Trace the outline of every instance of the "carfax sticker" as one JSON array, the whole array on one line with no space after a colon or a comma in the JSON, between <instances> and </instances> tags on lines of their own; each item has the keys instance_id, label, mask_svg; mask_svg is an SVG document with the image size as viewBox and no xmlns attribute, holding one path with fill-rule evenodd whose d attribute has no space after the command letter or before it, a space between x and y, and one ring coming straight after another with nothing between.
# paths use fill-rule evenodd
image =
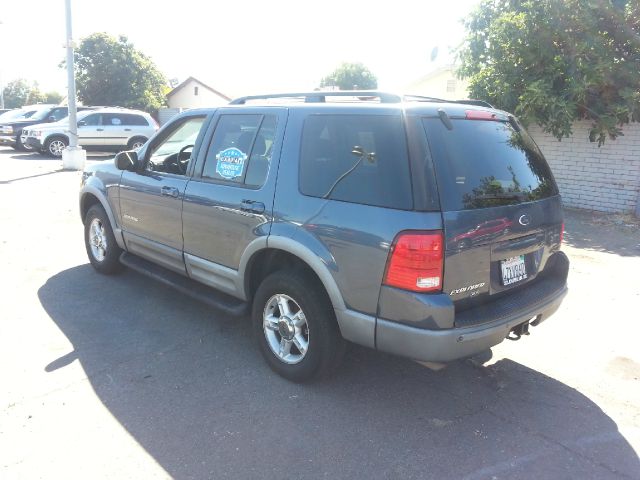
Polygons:
<instances>
[{"instance_id":1,"label":"carfax sticker","mask_svg":"<svg viewBox=\"0 0 640 480\"><path fill-rule=\"evenodd\" d=\"M216 173L223 178L231 180L238 177L242 176L247 155L235 147L231 147L221 151L216 156L217 163L216 166Z\"/></svg>"}]
</instances>

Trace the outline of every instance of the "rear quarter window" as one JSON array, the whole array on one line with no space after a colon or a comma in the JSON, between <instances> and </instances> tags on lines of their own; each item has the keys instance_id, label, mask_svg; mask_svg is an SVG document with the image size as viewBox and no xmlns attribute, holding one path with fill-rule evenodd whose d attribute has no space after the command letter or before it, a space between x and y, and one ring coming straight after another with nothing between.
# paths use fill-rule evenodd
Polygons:
<instances>
[{"instance_id":1,"label":"rear quarter window","mask_svg":"<svg viewBox=\"0 0 640 480\"><path fill-rule=\"evenodd\" d=\"M300 157L299 186L301 193L305 195L362 204L408 210L413 207L413 200L405 131L401 115L311 115L304 121Z\"/></svg>"},{"instance_id":2,"label":"rear quarter window","mask_svg":"<svg viewBox=\"0 0 640 480\"><path fill-rule=\"evenodd\" d=\"M451 119L453 128L449 131L439 118L424 118L423 122L436 171L437 180L443 209L449 211L473 209L514 204L546 198L558 194L557 188L547 163L539 149L524 130L516 131L509 122L456 119Z\"/></svg>"}]
</instances>

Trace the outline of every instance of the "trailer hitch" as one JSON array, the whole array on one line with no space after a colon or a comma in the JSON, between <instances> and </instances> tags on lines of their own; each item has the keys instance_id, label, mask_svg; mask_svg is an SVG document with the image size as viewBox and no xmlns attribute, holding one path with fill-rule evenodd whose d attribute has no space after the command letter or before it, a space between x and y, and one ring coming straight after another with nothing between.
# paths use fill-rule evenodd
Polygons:
<instances>
[{"instance_id":1,"label":"trailer hitch","mask_svg":"<svg viewBox=\"0 0 640 480\"><path fill-rule=\"evenodd\" d=\"M526 321L512 328L507 337L506 338L510 340L516 341L520 339L524 335L530 335L529 328L529 321Z\"/></svg>"}]
</instances>

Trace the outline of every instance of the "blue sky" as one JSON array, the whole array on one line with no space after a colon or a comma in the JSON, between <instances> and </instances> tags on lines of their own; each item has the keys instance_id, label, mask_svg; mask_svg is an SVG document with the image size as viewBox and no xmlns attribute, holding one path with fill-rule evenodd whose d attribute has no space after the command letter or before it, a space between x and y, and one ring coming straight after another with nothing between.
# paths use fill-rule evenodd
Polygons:
<instances>
[{"instance_id":1,"label":"blue sky","mask_svg":"<svg viewBox=\"0 0 640 480\"><path fill-rule=\"evenodd\" d=\"M114 35L124 34L140 49L152 58L167 77L182 80L191 74L230 96L275 91L304 90L316 87L320 79L343 61L361 61L377 75L380 89L398 90L435 67L429 57L434 46L439 45L440 61L444 61L448 48L462 42L463 30L460 20L466 16L479 0L451 0L447 2L398 0L376 3L372 2L327 0L315 3L297 1L216 1L182 0L170 3L148 0L73 0L74 38L78 40L92 32L104 31ZM3 83L19 77L38 81L42 89L63 91L66 87L65 74L58 66L64 55L64 0L29 0L29 14L25 15L24 7L14 2L8 10L0 11L0 43L13 46L8 50L21 53L4 60L0 66L0 76Z\"/></svg>"}]
</instances>

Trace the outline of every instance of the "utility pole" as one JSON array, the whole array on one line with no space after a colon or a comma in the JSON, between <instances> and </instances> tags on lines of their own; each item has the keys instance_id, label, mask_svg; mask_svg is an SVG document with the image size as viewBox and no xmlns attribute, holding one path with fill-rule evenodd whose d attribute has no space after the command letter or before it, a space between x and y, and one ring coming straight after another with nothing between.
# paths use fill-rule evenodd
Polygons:
<instances>
[{"instance_id":1,"label":"utility pole","mask_svg":"<svg viewBox=\"0 0 640 480\"><path fill-rule=\"evenodd\" d=\"M66 63L68 82L68 112L69 128L68 130L69 144L67 148L63 150L62 160L64 169L79 170L83 170L86 159L86 153L82 148L78 146L77 121L76 90L74 64L74 45L72 33L72 25L71 0L65 0L66 20L66 40L65 45L67 53Z\"/></svg>"},{"instance_id":2,"label":"utility pole","mask_svg":"<svg viewBox=\"0 0 640 480\"><path fill-rule=\"evenodd\" d=\"M2 78L2 73L0 70L0 109L4 109L5 108L4 97L4 86ZM1 19L0 22L0 28L3 24L3 22ZM0 35L0 44L2 39ZM1 63L0 66L1 68Z\"/></svg>"}]
</instances>

